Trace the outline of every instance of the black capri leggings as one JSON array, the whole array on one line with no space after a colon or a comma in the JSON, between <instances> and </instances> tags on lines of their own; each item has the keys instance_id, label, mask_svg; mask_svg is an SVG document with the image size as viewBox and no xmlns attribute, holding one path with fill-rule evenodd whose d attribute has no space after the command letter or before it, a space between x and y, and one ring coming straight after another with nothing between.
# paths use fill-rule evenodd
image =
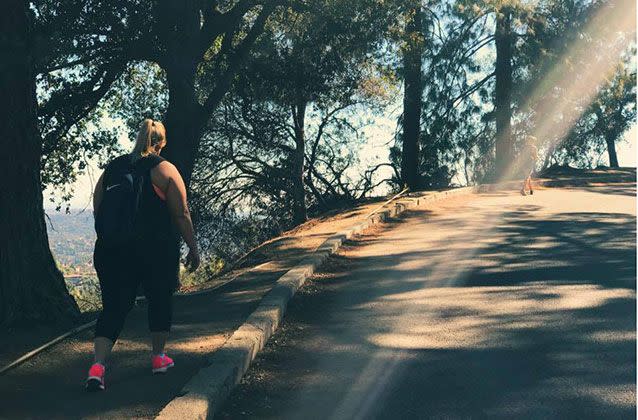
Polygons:
<instances>
[{"instance_id":1,"label":"black capri leggings","mask_svg":"<svg viewBox=\"0 0 638 420\"><path fill-rule=\"evenodd\" d=\"M128 313L134 304L138 288L141 282L148 302L148 324L151 332L168 332L171 326L172 316L172 296L178 284L179 262L179 243L175 241L165 241L149 243L137 243L122 247L112 248L105 247L97 240L94 253L94 264L101 288L103 309L98 319L94 336L110 338L115 343L121 331Z\"/></svg>"}]
</instances>

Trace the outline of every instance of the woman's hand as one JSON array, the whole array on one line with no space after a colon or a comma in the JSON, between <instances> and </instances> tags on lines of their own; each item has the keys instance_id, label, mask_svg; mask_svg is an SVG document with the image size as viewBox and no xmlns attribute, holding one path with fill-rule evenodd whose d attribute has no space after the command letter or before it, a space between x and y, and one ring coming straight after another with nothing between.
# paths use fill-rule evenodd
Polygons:
<instances>
[{"instance_id":1,"label":"woman's hand","mask_svg":"<svg viewBox=\"0 0 638 420\"><path fill-rule=\"evenodd\" d=\"M200 256L197 249L190 249L189 247L189 251L187 255L185 264L188 270L191 272L195 271L199 266L201 261L200 260Z\"/></svg>"}]
</instances>

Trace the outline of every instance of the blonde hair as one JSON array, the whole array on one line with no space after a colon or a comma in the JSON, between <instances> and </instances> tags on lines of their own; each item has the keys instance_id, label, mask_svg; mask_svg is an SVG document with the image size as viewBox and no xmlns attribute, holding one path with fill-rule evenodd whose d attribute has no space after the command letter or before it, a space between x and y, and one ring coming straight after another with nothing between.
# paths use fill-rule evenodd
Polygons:
<instances>
[{"instance_id":1,"label":"blonde hair","mask_svg":"<svg viewBox=\"0 0 638 420\"><path fill-rule=\"evenodd\" d=\"M163 148L166 143L166 131L164 125L159 121L155 121L151 119L145 119L142 123L138 132L135 145L133 150L131 153L133 160L137 160L154 152L155 147L159 145Z\"/></svg>"}]
</instances>

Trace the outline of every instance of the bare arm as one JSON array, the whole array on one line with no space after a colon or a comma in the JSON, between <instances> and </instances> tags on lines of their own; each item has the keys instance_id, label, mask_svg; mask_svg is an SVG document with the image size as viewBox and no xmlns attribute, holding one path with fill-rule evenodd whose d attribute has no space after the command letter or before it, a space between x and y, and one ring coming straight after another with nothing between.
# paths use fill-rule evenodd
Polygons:
<instances>
[{"instance_id":1,"label":"bare arm","mask_svg":"<svg viewBox=\"0 0 638 420\"><path fill-rule=\"evenodd\" d=\"M165 192L167 205L173 221L177 227L180 234L189 248L189 254L187 258L187 262L193 270L199 264L199 257L197 244L195 240L194 230L187 201L186 187L183 180L176 167L167 161L164 161L151 171L152 182Z\"/></svg>"},{"instance_id":2,"label":"bare arm","mask_svg":"<svg viewBox=\"0 0 638 420\"><path fill-rule=\"evenodd\" d=\"M103 185L104 171L100 176L96 184L93 195L93 211L94 217L96 216L97 212L102 200L103 196Z\"/></svg>"}]
</instances>

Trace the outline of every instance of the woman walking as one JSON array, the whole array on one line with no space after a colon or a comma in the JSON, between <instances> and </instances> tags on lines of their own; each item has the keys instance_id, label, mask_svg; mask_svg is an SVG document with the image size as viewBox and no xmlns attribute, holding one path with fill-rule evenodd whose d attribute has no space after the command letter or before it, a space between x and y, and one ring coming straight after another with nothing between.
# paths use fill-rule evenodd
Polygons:
<instances>
[{"instance_id":1,"label":"woman walking","mask_svg":"<svg viewBox=\"0 0 638 420\"><path fill-rule=\"evenodd\" d=\"M527 195L526 190L529 190L529 194L532 195L534 194L532 183L532 178L535 172L538 159L538 151L536 145L536 138L532 136L528 136L526 140L525 149L524 149L522 158L524 163L524 174L526 175L520 192L523 196Z\"/></svg>"},{"instance_id":2,"label":"woman walking","mask_svg":"<svg viewBox=\"0 0 638 420\"><path fill-rule=\"evenodd\" d=\"M185 263L192 271L199 265L200 259L187 203L185 184L176 167L158 155L166 144L165 128L161 122L145 119L140 127L133 151L117 158L110 162L96 184L93 200L97 237L94 254L94 264L101 288L103 309L98 319L95 331L94 352L94 364L90 367L86 384L87 391L105 390L105 366L112 349L122 329L126 316L134 304L138 288L141 282L148 302L148 321L152 344L151 369L153 373L162 373L174 365L173 360L165 354L164 348L170 329L172 317L172 296L179 283L179 234L190 248Z\"/></svg>"}]
</instances>

